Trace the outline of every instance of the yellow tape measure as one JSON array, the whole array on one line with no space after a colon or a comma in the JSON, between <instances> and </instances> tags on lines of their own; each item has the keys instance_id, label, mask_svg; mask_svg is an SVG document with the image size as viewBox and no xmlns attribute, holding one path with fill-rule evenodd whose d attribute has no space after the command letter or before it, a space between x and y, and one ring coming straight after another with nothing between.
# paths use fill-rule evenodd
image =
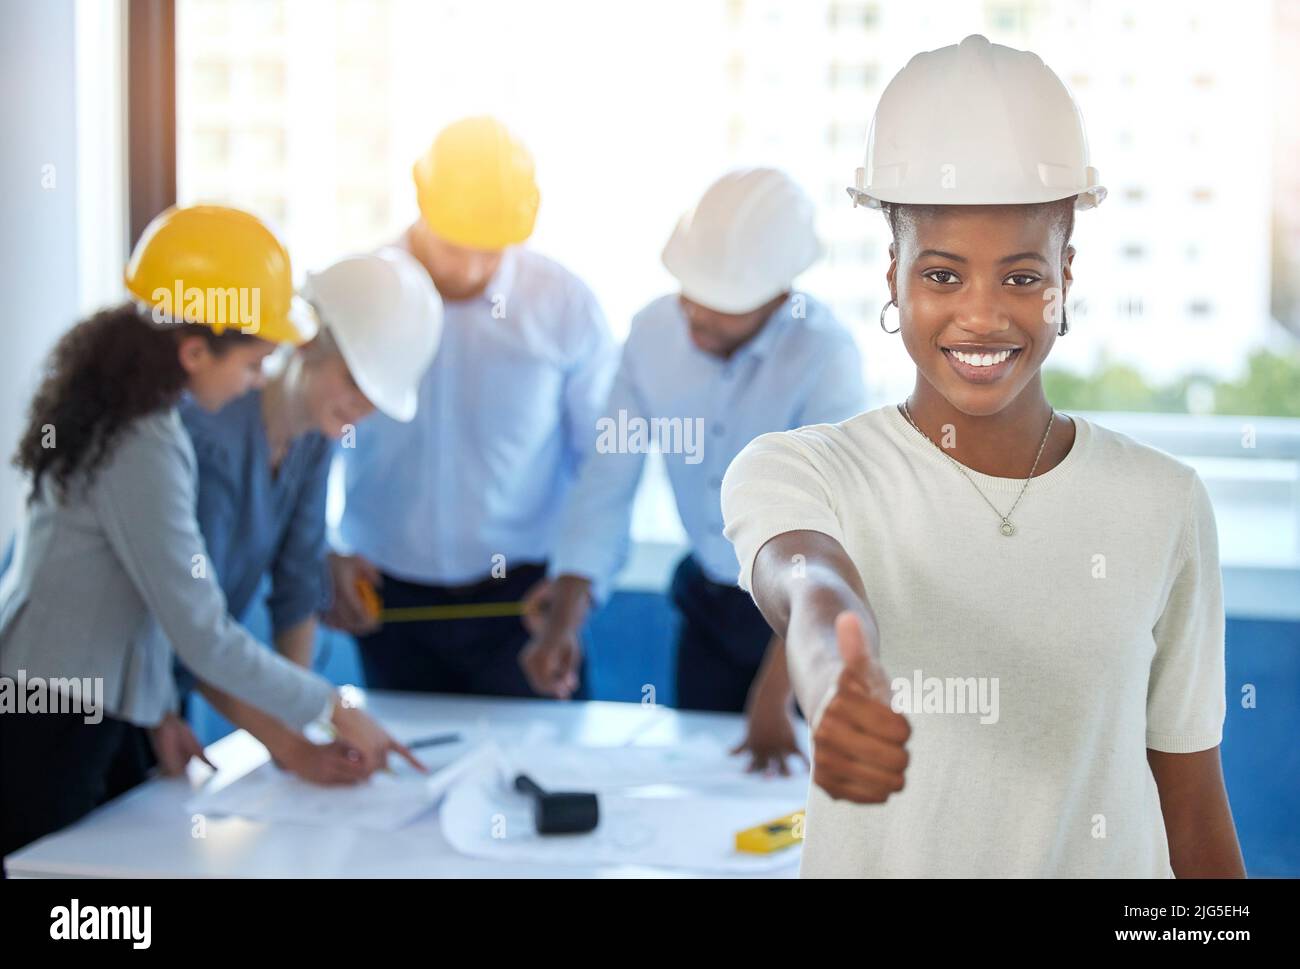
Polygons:
<instances>
[{"instance_id":1,"label":"yellow tape measure","mask_svg":"<svg viewBox=\"0 0 1300 969\"><path fill-rule=\"evenodd\" d=\"M369 614L382 623L449 620L521 616L524 612L524 601L513 601L393 608L387 609L383 608L382 600L373 586L363 579L357 579L356 588L362 599Z\"/></svg>"},{"instance_id":2,"label":"yellow tape measure","mask_svg":"<svg viewBox=\"0 0 1300 969\"><path fill-rule=\"evenodd\" d=\"M740 852L756 854L766 854L789 847L802 841L804 836L804 811L800 810L781 818L738 832L735 836L735 849Z\"/></svg>"}]
</instances>

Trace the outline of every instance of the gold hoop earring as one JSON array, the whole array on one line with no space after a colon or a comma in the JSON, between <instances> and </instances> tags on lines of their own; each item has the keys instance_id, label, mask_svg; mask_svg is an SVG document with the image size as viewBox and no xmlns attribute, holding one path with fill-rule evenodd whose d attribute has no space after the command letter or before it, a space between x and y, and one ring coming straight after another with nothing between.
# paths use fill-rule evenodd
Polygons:
<instances>
[{"instance_id":1,"label":"gold hoop earring","mask_svg":"<svg viewBox=\"0 0 1300 969\"><path fill-rule=\"evenodd\" d=\"M882 308L879 320L881 329L886 333L891 335L897 333L901 330L901 318L899 326L894 330L888 330L885 326L885 316L889 307L895 303L891 297L891 300L887 301Z\"/></svg>"}]
</instances>

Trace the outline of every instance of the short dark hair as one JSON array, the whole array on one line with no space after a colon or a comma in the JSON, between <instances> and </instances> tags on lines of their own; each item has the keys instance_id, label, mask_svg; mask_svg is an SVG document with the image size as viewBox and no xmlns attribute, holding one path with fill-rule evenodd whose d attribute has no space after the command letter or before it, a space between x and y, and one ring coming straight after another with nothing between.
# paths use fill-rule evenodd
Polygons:
<instances>
[{"instance_id":1,"label":"short dark hair","mask_svg":"<svg viewBox=\"0 0 1300 969\"><path fill-rule=\"evenodd\" d=\"M899 243L902 233L916 224L919 220L938 213L949 206L934 204L916 204L881 202L881 211L889 226L895 244ZM1064 199L1041 203L1027 203L1022 206L1025 210L1040 210L1044 207L1053 207L1053 215L1057 221L1062 237L1061 253L1063 257L1071 239L1075 222L1074 195Z\"/></svg>"}]
</instances>

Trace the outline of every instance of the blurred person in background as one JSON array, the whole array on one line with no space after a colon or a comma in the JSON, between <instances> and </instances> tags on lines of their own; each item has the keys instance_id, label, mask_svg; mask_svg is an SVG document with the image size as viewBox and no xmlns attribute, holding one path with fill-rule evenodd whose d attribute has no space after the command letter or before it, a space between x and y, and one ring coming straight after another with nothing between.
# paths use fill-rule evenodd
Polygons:
<instances>
[{"instance_id":1,"label":"blurred person in background","mask_svg":"<svg viewBox=\"0 0 1300 969\"><path fill-rule=\"evenodd\" d=\"M617 362L615 342L590 288L562 266L524 246L533 229L540 198L530 153L518 138L496 119L475 116L448 125L413 167L420 216L396 243L419 261L444 301L442 346L419 384L419 414L407 424L379 414L358 430L356 448L343 450L345 505L330 561L334 588L328 623L356 635L368 686L388 689L535 697L517 659L529 636L521 618L523 597L544 577L555 539L560 509L595 439L595 424ZM424 611L430 619L383 623L368 603L374 588L385 609Z\"/></svg>"},{"instance_id":2,"label":"blurred person in background","mask_svg":"<svg viewBox=\"0 0 1300 969\"><path fill-rule=\"evenodd\" d=\"M126 267L125 284L135 301L96 314L73 327L56 345L34 398L15 461L30 477L30 498L0 590L0 675L31 685L42 709L0 714L3 784L3 854L70 823L144 779L155 763L182 766L203 751L179 713L172 650L195 675L299 731L313 724L334 733L370 771L384 764L391 750L415 759L364 712L322 678L267 650L229 615L225 598L211 570L195 513L196 458L176 407L185 391L201 406L214 412L261 383L263 359L280 343L300 343L303 331L295 324L289 256L275 235L249 213L216 205L168 209L147 226ZM94 684L95 698L72 696L71 682Z\"/></svg>"},{"instance_id":3,"label":"blurred person in background","mask_svg":"<svg viewBox=\"0 0 1300 969\"><path fill-rule=\"evenodd\" d=\"M264 579L269 577L268 610L275 651L303 667L311 668L317 631L317 613L328 597L328 578L325 569L327 480L338 441L344 450L355 442L356 425L377 409L393 421L410 422L417 413L419 381L437 349L441 328L441 301L423 268L407 252L392 247L344 259L308 277L302 295L313 309L320 327L310 341L281 355L265 387L252 390L213 413L191 397L181 401L180 413L195 449L198 471L197 515L210 560L233 617L242 617L253 603ZM262 741L278 765L310 781L326 784L359 782L371 773L360 757L343 743L316 743L271 716L209 684L198 683L180 666L177 673L183 693L195 685L221 714Z\"/></svg>"},{"instance_id":4,"label":"blurred person in background","mask_svg":"<svg viewBox=\"0 0 1300 969\"><path fill-rule=\"evenodd\" d=\"M756 167L729 173L717 180L678 225L663 251L664 264L680 283L680 292L655 299L634 318L604 415L609 430L652 433L655 426L671 428L678 437L659 442L690 549L673 576L671 596L681 618L676 647L676 703L683 709L748 712L747 734L735 752L749 752L751 769L787 770L786 757L800 755L792 720L792 698L783 646L748 594L736 586L737 559L724 534L719 492L726 466L759 433L847 419L866 407L862 362L853 337L823 304L793 287L794 279L821 256L810 199L784 172ZM549 583L530 601L537 630L521 659L530 681L544 696L569 697L580 683L581 628L593 604L603 601L626 557L632 506L648 449L630 439L596 447L566 505Z\"/></svg>"}]
</instances>

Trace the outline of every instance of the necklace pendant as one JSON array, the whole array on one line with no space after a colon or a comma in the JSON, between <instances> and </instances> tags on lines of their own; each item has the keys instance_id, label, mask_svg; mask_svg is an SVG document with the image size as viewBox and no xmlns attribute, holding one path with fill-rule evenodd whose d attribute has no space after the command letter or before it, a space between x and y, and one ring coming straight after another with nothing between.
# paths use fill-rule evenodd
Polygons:
<instances>
[{"instance_id":1,"label":"necklace pendant","mask_svg":"<svg viewBox=\"0 0 1300 969\"><path fill-rule=\"evenodd\" d=\"M1010 537L1015 534L1015 527L1008 519L1004 518L999 530L1003 536Z\"/></svg>"}]
</instances>

